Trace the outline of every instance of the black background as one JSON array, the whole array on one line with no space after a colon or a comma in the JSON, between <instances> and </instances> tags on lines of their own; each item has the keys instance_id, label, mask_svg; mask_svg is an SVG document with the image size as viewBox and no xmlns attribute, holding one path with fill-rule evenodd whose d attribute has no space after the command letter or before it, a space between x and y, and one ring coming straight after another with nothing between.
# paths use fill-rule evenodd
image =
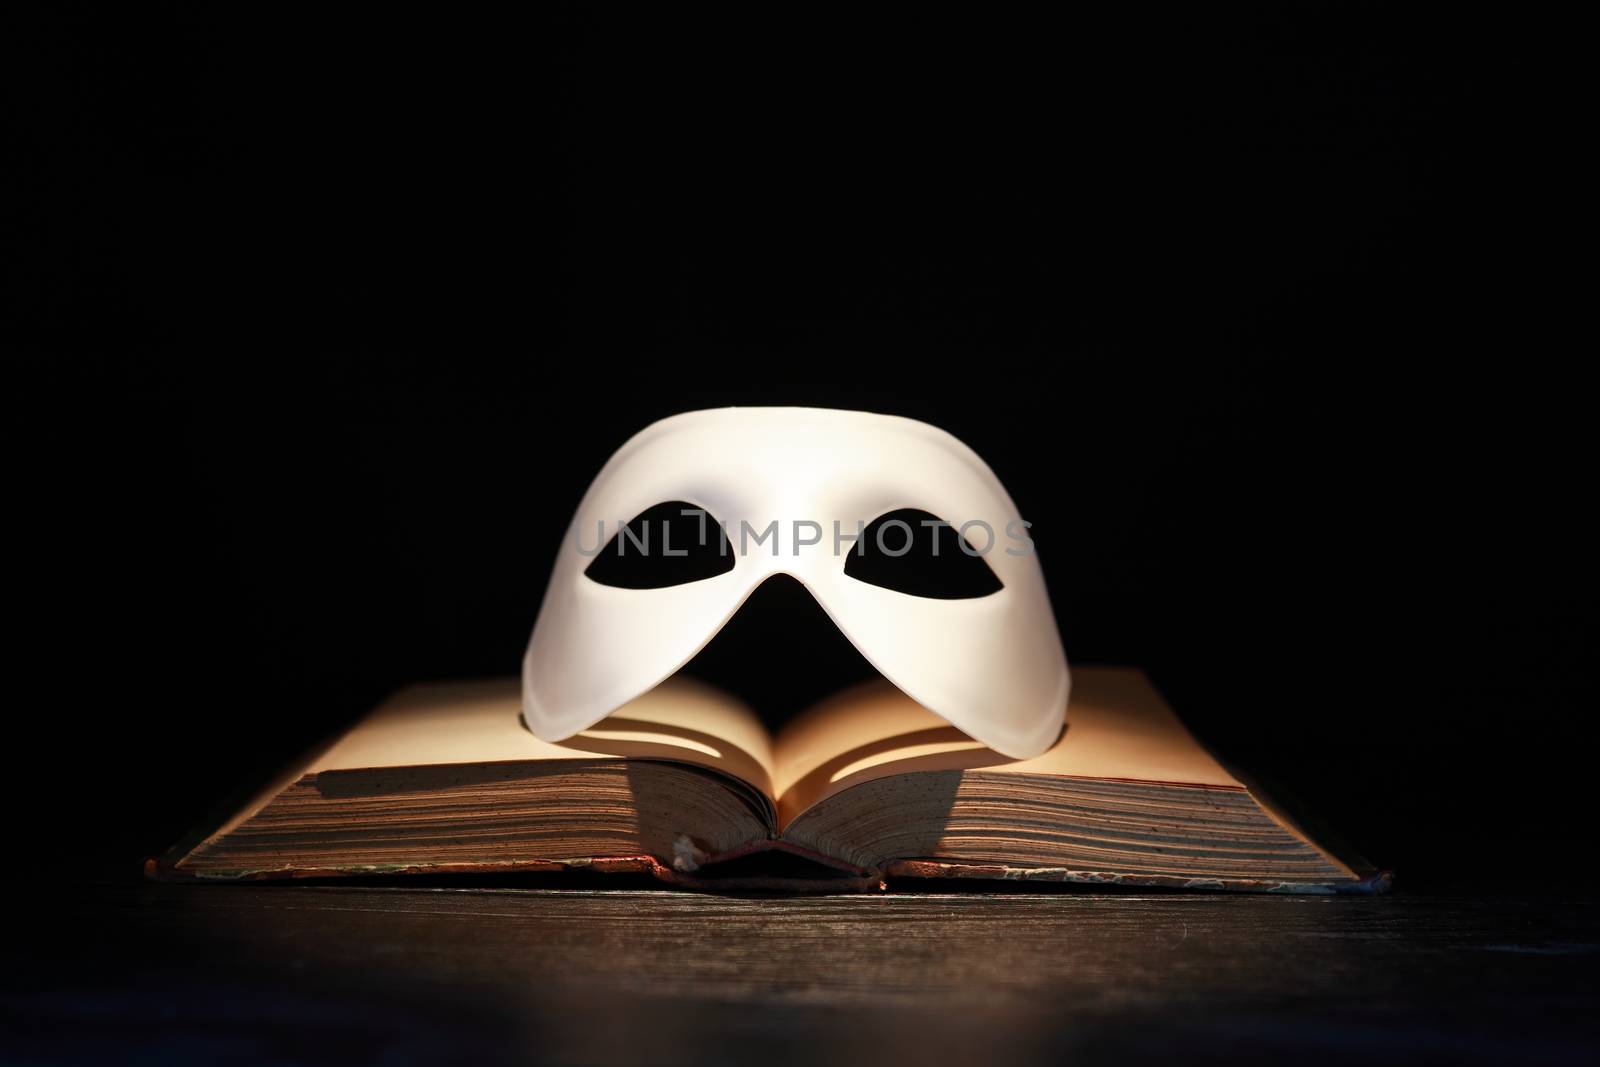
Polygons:
<instances>
[{"instance_id":1,"label":"black background","mask_svg":"<svg viewBox=\"0 0 1600 1067\"><path fill-rule=\"evenodd\" d=\"M571 509L613 448L655 417L728 403L830 405L911 415L947 428L985 456L1033 525L1070 660L1143 665L1208 742L1290 788L1405 886L1547 872L1553 849L1584 838L1593 623L1583 515L1592 480L1580 466L1586 397L1539 329L1561 287L1547 282L1536 242L1559 223L1537 108L1519 94L1526 59L1502 27L1379 5L1136 12L1037 21L800 13L778 18L484 20L448 11L211 8L26 15L12 25L3 304L13 370L7 410L16 698L9 705L13 856L50 855L130 874L223 796L409 680L514 673ZM713 649L704 671L772 709L860 667L805 594L771 586Z\"/></svg>"}]
</instances>

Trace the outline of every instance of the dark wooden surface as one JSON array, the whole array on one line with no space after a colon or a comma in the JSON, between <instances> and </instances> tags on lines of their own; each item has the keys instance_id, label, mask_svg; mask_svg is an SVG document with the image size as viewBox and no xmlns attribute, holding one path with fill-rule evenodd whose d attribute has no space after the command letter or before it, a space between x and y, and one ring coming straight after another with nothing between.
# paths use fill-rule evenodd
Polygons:
<instances>
[{"instance_id":1,"label":"dark wooden surface","mask_svg":"<svg viewBox=\"0 0 1600 1067\"><path fill-rule=\"evenodd\" d=\"M1012 892L801 898L721 897L642 889L543 889L518 886L178 886L134 883L26 887L10 912L3 1014L6 1062L701 1062L1185 1062L1283 1056L1362 1063L1394 1061L1594 1062L1599 1049L1600 922L1592 901L1557 897L1535 900L1396 895L1374 899Z\"/></svg>"}]
</instances>

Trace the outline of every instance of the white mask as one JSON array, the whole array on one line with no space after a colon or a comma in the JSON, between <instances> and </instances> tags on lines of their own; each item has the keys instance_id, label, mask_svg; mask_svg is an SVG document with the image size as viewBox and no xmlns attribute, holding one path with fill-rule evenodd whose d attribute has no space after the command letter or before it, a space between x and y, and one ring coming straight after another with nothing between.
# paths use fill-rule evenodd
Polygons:
<instances>
[{"instance_id":1,"label":"white mask","mask_svg":"<svg viewBox=\"0 0 1600 1067\"><path fill-rule=\"evenodd\" d=\"M803 584L862 655L897 688L972 737L1007 756L1026 759L1049 750L1061 732L1069 690L1068 669L1038 560L1015 506L994 474L972 450L945 431L911 419L850 411L800 408L732 408L680 414L639 431L610 458L585 495L562 547L529 643L523 666L524 713L530 730L546 741L561 741L589 727L675 673L715 636L756 588L774 574L788 574ZM941 600L902 593L858 580L844 573L858 530L884 514L903 509L924 510L956 527L1004 586L986 596ZM686 501L722 524L732 546L732 569L713 577L661 588L635 589L600 584L586 575L595 547L652 505ZM776 520L776 536L755 541ZM897 548L904 535L886 536Z\"/></svg>"}]
</instances>

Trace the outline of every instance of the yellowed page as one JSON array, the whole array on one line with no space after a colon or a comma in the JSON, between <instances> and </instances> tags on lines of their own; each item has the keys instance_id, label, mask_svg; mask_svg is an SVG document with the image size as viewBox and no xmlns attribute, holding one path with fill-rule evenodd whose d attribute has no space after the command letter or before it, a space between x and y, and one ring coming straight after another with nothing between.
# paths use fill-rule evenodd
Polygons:
<instances>
[{"instance_id":1,"label":"yellowed page","mask_svg":"<svg viewBox=\"0 0 1600 1067\"><path fill-rule=\"evenodd\" d=\"M520 684L516 678L417 685L401 690L365 718L311 764L304 773L365 768L533 760L600 759L617 757L674 759L730 774L773 797L773 766L770 736L753 712L730 695L689 678L675 677L626 705L595 726L562 743L541 742L521 722Z\"/></svg>"},{"instance_id":2,"label":"yellowed page","mask_svg":"<svg viewBox=\"0 0 1600 1067\"><path fill-rule=\"evenodd\" d=\"M1190 735L1141 671L1126 668L1074 667L1066 730L1051 751L1029 760L1012 760L967 737L884 681L853 688L809 710L783 728L774 746L780 814L784 823L825 798L861 782L908 772L967 769L1009 773L1165 782L1233 788L1243 787Z\"/></svg>"},{"instance_id":3,"label":"yellowed page","mask_svg":"<svg viewBox=\"0 0 1600 1067\"><path fill-rule=\"evenodd\" d=\"M675 677L626 705L594 727L558 745L538 740L522 723L519 678L416 684L398 691L305 765L287 771L210 835L214 840L232 831L300 777L324 771L534 760L649 758L677 760L717 770L741 780L775 801L770 734L751 710L731 695L689 678Z\"/></svg>"}]
</instances>

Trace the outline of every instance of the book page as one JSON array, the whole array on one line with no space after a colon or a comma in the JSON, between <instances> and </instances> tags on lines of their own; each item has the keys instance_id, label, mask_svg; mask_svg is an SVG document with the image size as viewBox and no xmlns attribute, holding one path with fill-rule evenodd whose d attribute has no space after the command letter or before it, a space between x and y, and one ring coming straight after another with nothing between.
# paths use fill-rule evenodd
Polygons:
<instances>
[{"instance_id":1,"label":"book page","mask_svg":"<svg viewBox=\"0 0 1600 1067\"><path fill-rule=\"evenodd\" d=\"M562 743L548 743L536 738L521 722L521 683L515 678L414 685L398 692L361 721L306 768L305 773L335 770L509 761L632 758L670 759L706 767L739 779L775 800L770 736L754 713L732 696L692 679L676 676L615 711L603 721Z\"/></svg>"},{"instance_id":2,"label":"book page","mask_svg":"<svg viewBox=\"0 0 1600 1067\"><path fill-rule=\"evenodd\" d=\"M781 825L833 794L864 781L915 771L962 770L1188 784L1238 789L1243 787L1187 731L1141 671L1125 668L1075 667L1066 728L1054 748L1033 759L1013 760L975 741L883 680L855 687L804 712L781 731L774 745Z\"/></svg>"}]
</instances>

